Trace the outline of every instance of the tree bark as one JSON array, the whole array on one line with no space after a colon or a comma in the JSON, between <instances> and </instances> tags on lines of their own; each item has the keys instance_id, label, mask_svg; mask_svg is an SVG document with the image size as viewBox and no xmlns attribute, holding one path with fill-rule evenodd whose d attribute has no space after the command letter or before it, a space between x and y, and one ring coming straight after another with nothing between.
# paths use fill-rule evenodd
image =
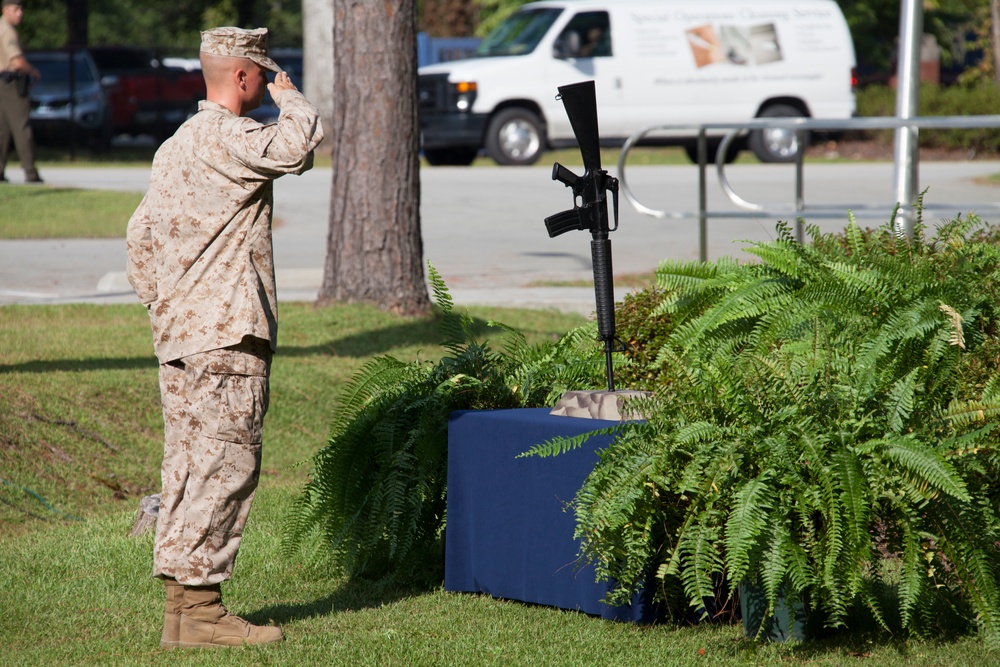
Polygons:
<instances>
[{"instance_id":1,"label":"tree bark","mask_svg":"<svg viewBox=\"0 0 1000 667\"><path fill-rule=\"evenodd\" d=\"M381 3L334 0L334 101L333 126L328 134L333 157L331 205L327 258L317 304L367 302L389 312L410 315L427 313L430 306L424 275L419 213L419 131L416 100L416 61L415 0L385 0Z\"/></svg>"}]
</instances>

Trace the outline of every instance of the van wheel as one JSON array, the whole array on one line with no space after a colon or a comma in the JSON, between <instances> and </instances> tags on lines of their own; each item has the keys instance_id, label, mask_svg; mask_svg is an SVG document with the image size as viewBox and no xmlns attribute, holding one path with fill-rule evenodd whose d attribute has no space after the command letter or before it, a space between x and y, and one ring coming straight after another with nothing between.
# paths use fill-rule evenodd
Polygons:
<instances>
[{"instance_id":1,"label":"van wheel","mask_svg":"<svg viewBox=\"0 0 1000 667\"><path fill-rule=\"evenodd\" d=\"M747 144L760 161L767 163L787 163L794 162L800 150L804 150L808 143L808 134L803 135L801 145L795 131L787 128L771 128L751 132ZM788 105L778 104L765 108L759 116L760 118L793 117L803 117L803 113L798 109Z\"/></svg>"},{"instance_id":2,"label":"van wheel","mask_svg":"<svg viewBox=\"0 0 1000 667\"><path fill-rule=\"evenodd\" d=\"M478 154L478 149L465 147L454 148L424 149L423 154L429 165L434 166L470 166Z\"/></svg>"},{"instance_id":3,"label":"van wheel","mask_svg":"<svg viewBox=\"0 0 1000 667\"><path fill-rule=\"evenodd\" d=\"M742 138L736 138L730 144L724 157L724 164L730 164L735 161L741 150ZM715 164L718 150L721 143L721 139L708 139L706 148L708 152L706 164ZM690 162L694 164L698 164L698 147L696 142L684 144L683 148Z\"/></svg>"},{"instance_id":4,"label":"van wheel","mask_svg":"<svg viewBox=\"0 0 1000 667\"><path fill-rule=\"evenodd\" d=\"M487 153L500 165L531 165L538 161L543 151L545 140L542 122L537 114L522 108L509 108L501 111L492 119L488 127L485 145Z\"/></svg>"}]
</instances>

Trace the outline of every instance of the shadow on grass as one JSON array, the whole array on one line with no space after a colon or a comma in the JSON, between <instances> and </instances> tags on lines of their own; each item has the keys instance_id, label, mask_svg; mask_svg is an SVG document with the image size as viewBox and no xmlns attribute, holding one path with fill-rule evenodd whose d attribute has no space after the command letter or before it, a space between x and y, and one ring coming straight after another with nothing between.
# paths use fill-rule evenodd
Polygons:
<instances>
[{"instance_id":1,"label":"shadow on grass","mask_svg":"<svg viewBox=\"0 0 1000 667\"><path fill-rule=\"evenodd\" d=\"M19 372L28 373L73 372L155 369L159 366L155 356L137 358L123 358L111 359L105 358L83 359L63 359L25 362L16 364L0 365L0 375Z\"/></svg>"},{"instance_id":2,"label":"shadow on grass","mask_svg":"<svg viewBox=\"0 0 1000 667\"><path fill-rule=\"evenodd\" d=\"M279 343L276 358L301 358L323 356L334 356L354 358L365 358L388 353L399 348L412 347L439 351L442 339L439 318L428 318L335 338L325 343L313 345L288 345ZM0 364L0 376L11 373L87 372L94 371L156 369L159 361L151 354L147 357L37 360L11 364ZM477 338L498 338L504 334L502 329L491 327L485 319L473 318L472 331Z\"/></svg>"},{"instance_id":3,"label":"shadow on grass","mask_svg":"<svg viewBox=\"0 0 1000 667\"><path fill-rule=\"evenodd\" d=\"M18 184L0 184L0 189L7 198L25 200L40 197L51 197L55 195L76 194L85 190L82 188L76 188L63 186L59 186L23 187Z\"/></svg>"},{"instance_id":4,"label":"shadow on grass","mask_svg":"<svg viewBox=\"0 0 1000 667\"><path fill-rule=\"evenodd\" d=\"M336 612L349 612L375 608L431 592L432 588L415 585L408 585L379 582L362 581L356 582L352 581L345 584L330 594L312 601L298 604L283 604L268 606L248 614L244 617L253 624L274 623L280 625L294 621L329 615Z\"/></svg>"},{"instance_id":5,"label":"shadow on grass","mask_svg":"<svg viewBox=\"0 0 1000 667\"><path fill-rule=\"evenodd\" d=\"M442 338L439 318L429 318L362 332L334 339L322 344L298 346L279 344L277 356L284 357L337 356L355 358L366 358L390 352L403 347L416 347L436 350L440 349ZM486 320L474 318L472 328L474 335L478 338L498 338L504 333L501 329L489 326Z\"/></svg>"}]
</instances>

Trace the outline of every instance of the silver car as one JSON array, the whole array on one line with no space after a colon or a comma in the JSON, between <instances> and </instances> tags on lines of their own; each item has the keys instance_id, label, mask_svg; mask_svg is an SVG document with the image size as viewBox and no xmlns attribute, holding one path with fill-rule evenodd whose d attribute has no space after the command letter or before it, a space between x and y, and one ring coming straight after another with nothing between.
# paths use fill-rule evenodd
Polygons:
<instances>
[{"instance_id":1,"label":"silver car","mask_svg":"<svg viewBox=\"0 0 1000 667\"><path fill-rule=\"evenodd\" d=\"M29 60L41 74L41 78L33 83L30 89L31 108L30 121L34 135L39 144L62 145L85 145L98 150L106 150L111 144L111 113L95 64L87 52L39 51L26 54Z\"/></svg>"}]
</instances>

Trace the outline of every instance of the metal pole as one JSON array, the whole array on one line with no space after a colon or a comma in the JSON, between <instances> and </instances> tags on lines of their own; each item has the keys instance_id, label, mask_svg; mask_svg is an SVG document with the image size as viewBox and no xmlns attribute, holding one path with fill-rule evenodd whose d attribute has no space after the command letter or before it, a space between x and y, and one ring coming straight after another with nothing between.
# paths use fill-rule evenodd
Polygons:
<instances>
[{"instance_id":1,"label":"metal pole","mask_svg":"<svg viewBox=\"0 0 1000 667\"><path fill-rule=\"evenodd\" d=\"M796 153L796 180L795 191L796 220L795 225L797 243L804 244L804 231L802 213L805 207L804 198L804 156L806 149L805 132L800 130L795 130L797 144L800 148Z\"/></svg>"},{"instance_id":2,"label":"metal pole","mask_svg":"<svg viewBox=\"0 0 1000 667\"><path fill-rule=\"evenodd\" d=\"M707 145L706 130L702 126L699 131L697 148L699 168L699 258L701 262L707 262L708 258L707 245L707 196L706 177Z\"/></svg>"},{"instance_id":3,"label":"metal pole","mask_svg":"<svg viewBox=\"0 0 1000 667\"><path fill-rule=\"evenodd\" d=\"M897 78L896 116L900 119L909 119L918 116L920 76L920 47L923 29L923 9L922 0L901 0L899 38L899 52ZM901 127L895 131L894 172L895 197L901 208L901 213L895 224L897 234L913 235L914 212L911 206L916 201L918 185L918 129L914 127Z\"/></svg>"}]
</instances>

